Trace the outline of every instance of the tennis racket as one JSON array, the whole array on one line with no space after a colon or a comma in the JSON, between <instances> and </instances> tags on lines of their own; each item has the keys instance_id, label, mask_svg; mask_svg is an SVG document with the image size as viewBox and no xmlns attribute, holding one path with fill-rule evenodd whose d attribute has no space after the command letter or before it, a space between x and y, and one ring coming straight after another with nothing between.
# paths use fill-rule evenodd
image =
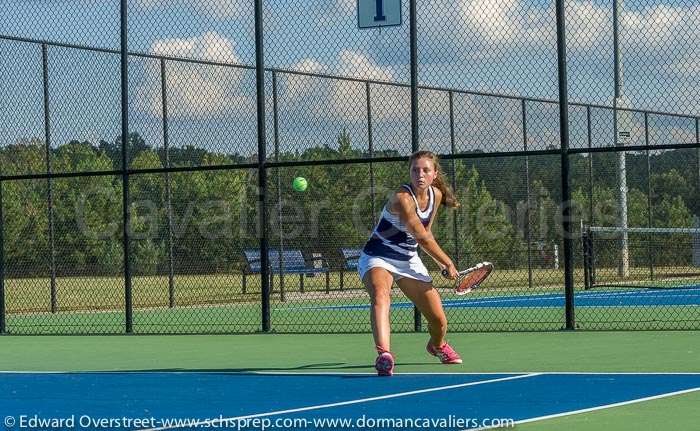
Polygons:
<instances>
[{"instance_id":1,"label":"tennis racket","mask_svg":"<svg viewBox=\"0 0 700 431\"><path fill-rule=\"evenodd\" d=\"M455 281L455 293L458 295L464 295L476 288L489 276L493 269L493 264L489 262L482 262L472 267L459 272ZM443 276L448 277L449 274L445 268L441 271Z\"/></svg>"}]
</instances>

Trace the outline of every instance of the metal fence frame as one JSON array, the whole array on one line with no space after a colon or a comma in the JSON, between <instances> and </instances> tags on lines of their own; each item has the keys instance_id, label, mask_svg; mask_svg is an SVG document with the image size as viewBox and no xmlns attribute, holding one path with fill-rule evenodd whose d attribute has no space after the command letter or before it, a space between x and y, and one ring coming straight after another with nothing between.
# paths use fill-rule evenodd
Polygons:
<instances>
[{"instance_id":1,"label":"metal fence frame","mask_svg":"<svg viewBox=\"0 0 700 431\"><path fill-rule=\"evenodd\" d=\"M404 84L264 67L262 0L255 0L256 66L163 56L127 51L128 40L126 0L121 0L121 50L114 50L0 35L0 40L39 45L42 55L44 137L46 149L46 174L5 175L0 171L0 220L2 220L2 185L9 181L45 179L47 183L51 277L51 311L56 313L56 265L55 260L52 191L52 179L93 176L120 176L123 184L122 217L124 261L125 333L133 333L133 319L129 227L129 178L137 174L165 174L166 188L169 308L175 307L172 239L171 174L181 172L214 171L241 169L257 169L259 182L260 226L267 226L267 169L302 166L365 163L369 164L371 189L374 193L373 163L406 161L408 156L376 157L373 148L371 85L411 88L411 125L412 151L419 150L418 109L418 90L428 90L446 93L449 101L450 153L438 155L452 164L461 159L524 156L527 179L528 214L525 232L529 245L530 241L529 201L531 196L528 161L529 156L561 156L562 203L570 201L569 168L569 155L639 151L646 151L648 162L650 151L695 148L700 152L700 117L646 110L620 109L605 105L569 103L566 70L566 43L563 0L556 0L559 95L559 101L418 85L416 11L415 0L410 0L410 55L411 83ZM169 158L167 83L165 70L168 62L191 63L256 71L258 158L256 162L227 165L184 167L172 167ZM48 77L48 46L121 55L121 101L122 169L92 172L53 172L50 158L51 134ZM277 80L279 75L296 75L360 83L365 85L369 159L279 161ZM129 125L128 120L128 61L130 57L155 59L159 62L162 103L162 120L165 167L149 169L130 169L128 162ZM455 94L495 97L518 101L521 107L523 149L519 151L475 152L456 152L455 145L453 98ZM592 147L591 109L615 110L643 114L645 145L626 146ZM528 150L528 116L527 103L558 104L560 120L560 149ZM650 115L691 119L695 124L695 143L660 145L650 145L648 119ZM570 234L564 236L565 305L566 329L575 330L573 266L573 230L570 223L570 206L564 205L563 232ZM270 296L267 229L262 229L260 241L262 271L261 324L263 332L270 332ZM585 107L587 148L569 148L569 107ZM274 156L270 159L266 153L265 75L268 71L272 77L272 97ZM0 334L6 333L3 239L3 228L0 222ZM590 156L588 169L589 181L589 198L593 197L592 182L593 161ZM532 285L531 249L528 244L528 284ZM421 324L420 314L414 308L414 329L419 332ZM589 218L593 219L592 199L590 199ZM651 198L649 198L649 223L651 227ZM452 228L457 231L457 218Z\"/></svg>"}]
</instances>

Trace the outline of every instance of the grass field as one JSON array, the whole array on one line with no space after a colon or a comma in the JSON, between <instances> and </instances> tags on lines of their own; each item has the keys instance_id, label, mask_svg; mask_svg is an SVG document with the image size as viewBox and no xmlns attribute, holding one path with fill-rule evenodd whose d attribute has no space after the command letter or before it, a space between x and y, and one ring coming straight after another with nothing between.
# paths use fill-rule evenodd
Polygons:
<instances>
[{"instance_id":1,"label":"grass field","mask_svg":"<svg viewBox=\"0 0 700 431\"><path fill-rule=\"evenodd\" d=\"M176 305L181 306L259 301L260 285L260 275L247 275L247 294L242 292L243 276L235 274L174 275L174 293ZM64 311L124 309L124 281L122 277L58 277L56 283L58 309ZM498 270L481 286L491 294L511 295L521 292L536 292L556 290L563 290L564 274L562 269L533 269L530 274L527 269L511 270ZM6 308L9 313L41 311L51 311L50 278L10 278L5 280L6 294ZM133 304L136 308L169 306L168 276L134 276L132 280ZM325 291L325 277L305 277L304 285L306 291ZM344 272L342 285L349 290L362 288L356 272ZM298 275L285 275L284 280L285 291L289 293L299 292L300 286ZM632 268L629 282L633 284L649 279L648 268ZM598 272L599 282L619 282L612 268L601 268ZM329 286L335 295L339 291L341 272L331 272ZM436 287L448 287L448 283L436 271L433 275ZM583 271L574 271L574 283L581 288L583 281ZM673 268L677 273L694 273L698 268ZM280 278L276 274L274 284L276 291L272 296L280 298L279 286ZM700 273L695 277L678 279L700 281ZM666 280L658 280L659 287L670 282ZM528 285L531 277L532 286Z\"/></svg>"},{"instance_id":2,"label":"grass field","mask_svg":"<svg viewBox=\"0 0 700 431\"><path fill-rule=\"evenodd\" d=\"M176 275L174 292L176 306L211 305L260 301L260 275L247 275L247 294L242 292L242 276L238 274L216 274L212 275ZM86 311L115 310L124 308L124 280L120 277L67 277L56 279L58 309L62 311ZM8 313L51 311L50 282L49 278L6 279L6 306ZM163 307L169 305L168 276L138 276L132 278L133 304L135 308ZM534 291L528 288L528 270L501 270L482 286L490 292L498 294L510 294L521 291ZM563 284L563 272L559 270L537 270L532 273L535 292L541 289L560 289ZM305 277L304 284L306 292L325 292L325 276ZM300 291L299 276L287 274L284 278L285 292L292 297ZM357 273L344 272L343 284L346 290L362 290ZM331 272L330 279L331 296L339 296L340 272ZM279 276L275 276L273 298L280 299ZM436 287L447 287L447 282L435 272Z\"/></svg>"},{"instance_id":3,"label":"grass field","mask_svg":"<svg viewBox=\"0 0 700 431\"><path fill-rule=\"evenodd\" d=\"M246 293L242 293L242 278L240 274L220 275L175 276L175 306L170 308L167 276L133 277L134 333L251 333L261 331L260 276L248 276ZM22 334L60 333L69 334L118 334L124 332L125 324L123 279L115 277L73 277L57 279L57 312L51 313L50 280L45 278L6 280L7 329L9 333ZM367 303L368 298L355 273L344 273L344 290L339 290L341 273L330 273L330 292L325 291L325 276L304 278L304 292L300 292L299 276L286 276L284 296L279 289L279 276L275 276L275 290L271 297L271 325L274 332L368 332L367 310L342 307ZM696 329L700 326L700 307L663 305L615 307L576 307L576 320L578 329L610 330L615 329ZM565 326L563 305L559 307L515 306L447 309L451 329L457 331L508 331L559 330ZM532 271L532 288L528 287L528 270L499 270L479 289L465 298L471 299L500 297L513 298L542 294L563 293L563 271L550 269ZM414 318L412 309L394 309L393 322L395 331L414 331ZM456 300L445 279L433 273L444 300ZM667 281L658 281L659 285L694 283L696 279L686 277ZM405 297L396 288L393 302L406 302ZM634 272L633 280L645 277L643 268ZM577 285L581 294L581 274L576 273ZM328 307L341 306L338 310Z\"/></svg>"}]
</instances>

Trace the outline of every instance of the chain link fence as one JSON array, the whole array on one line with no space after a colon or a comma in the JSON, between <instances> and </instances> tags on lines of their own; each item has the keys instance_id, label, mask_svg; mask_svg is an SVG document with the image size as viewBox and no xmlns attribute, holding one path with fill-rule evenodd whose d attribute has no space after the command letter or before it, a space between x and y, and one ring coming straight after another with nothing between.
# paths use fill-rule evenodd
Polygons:
<instances>
[{"instance_id":1,"label":"chain link fence","mask_svg":"<svg viewBox=\"0 0 700 431\"><path fill-rule=\"evenodd\" d=\"M407 157L418 147L441 155L443 170L462 205L457 210L441 209L432 231L460 269L486 259L497 266L491 278L469 297L456 297L430 258L423 257L444 300L451 331L501 331L579 329L698 329L700 325L700 206L699 81L700 11L691 1L585 2L354 0L273 2L249 0L133 0L117 2L15 0L3 3L0 40L3 132L0 136L0 332L14 334L369 332L369 299L357 274L357 258L390 194L408 180ZM426 324L398 288L393 294L392 328L396 331L425 330ZM401 25L358 29L358 4L389 11L392 4L400 5ZM302 194L290 186L296 176L308 178L309 188ZM259 9L262 32L256 30L256 5ZM558 47L565 43L567 57L559 58ZM568 117L562 122L562 100Z\"/></svg>"}]
</instances>

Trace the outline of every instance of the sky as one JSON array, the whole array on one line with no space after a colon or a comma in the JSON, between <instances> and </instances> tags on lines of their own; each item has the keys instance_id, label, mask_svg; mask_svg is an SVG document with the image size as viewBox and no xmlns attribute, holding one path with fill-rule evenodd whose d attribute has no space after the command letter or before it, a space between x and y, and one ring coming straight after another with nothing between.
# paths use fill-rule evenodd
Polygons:
<instances>
[{"instance_id":1,"label":"sky","mask_svg":"<svg viewBox=\"0 0 700 431\"><path fill-rule=\"evenodd\" d=\"M537 0L418 0L419 84L427 86L554 100L557 96L556 25L553 2ZM403 0L403 26L380 29L357 29L356 0L267 0L263 2L266 67L406 84L409 80L408 0ZM631 108L700 116L700 4L696 1L623 1L620 22L624 104ZM129 50L169 57L208 60L233 65L255 64L253 0L128 0ZM251 153L255 148L255 76L252 70L166 61L169 138L171 145L195 145L219 152ZM119 134L119 55L49 47L48 56L52 141L55 146L71 139L113 141ZM368 147L366 84L286 74L277 75L278 144L282 150L334 143L339 130L348 129L355 147ZM119 49L119 2L115 0L4 0L0 6L0 34L93 47ZM566 4L569 101L609 105L613 104L612 1L567 0ZM3 115L8 118L0 145L43 136L41 52L35 44L0 41ZM456 94L453 99L457 149L522 150L522 102L502 98ZM142 134L150 145L162 145L162 105L159 61L134 58L130 59L130 128ZM406 87L372 84L370 88L373 148L410 151L410 93ZM423 90L420 95L421 146L449 153L449 93ZM558 142L558 111L554 104L527 102L528 148L541 149ZM694 121L655 116L651 120L653 144L694 141ZM610 111L593 110L594 141L604 145L612 131ZM585 146L585 109L571 108L572 146ZM272 82L267 76L269 151L275 150L272 132ZM643 139L643 116L634 115L629 126L636 140Z\"/></svg>"}]
</instances>

